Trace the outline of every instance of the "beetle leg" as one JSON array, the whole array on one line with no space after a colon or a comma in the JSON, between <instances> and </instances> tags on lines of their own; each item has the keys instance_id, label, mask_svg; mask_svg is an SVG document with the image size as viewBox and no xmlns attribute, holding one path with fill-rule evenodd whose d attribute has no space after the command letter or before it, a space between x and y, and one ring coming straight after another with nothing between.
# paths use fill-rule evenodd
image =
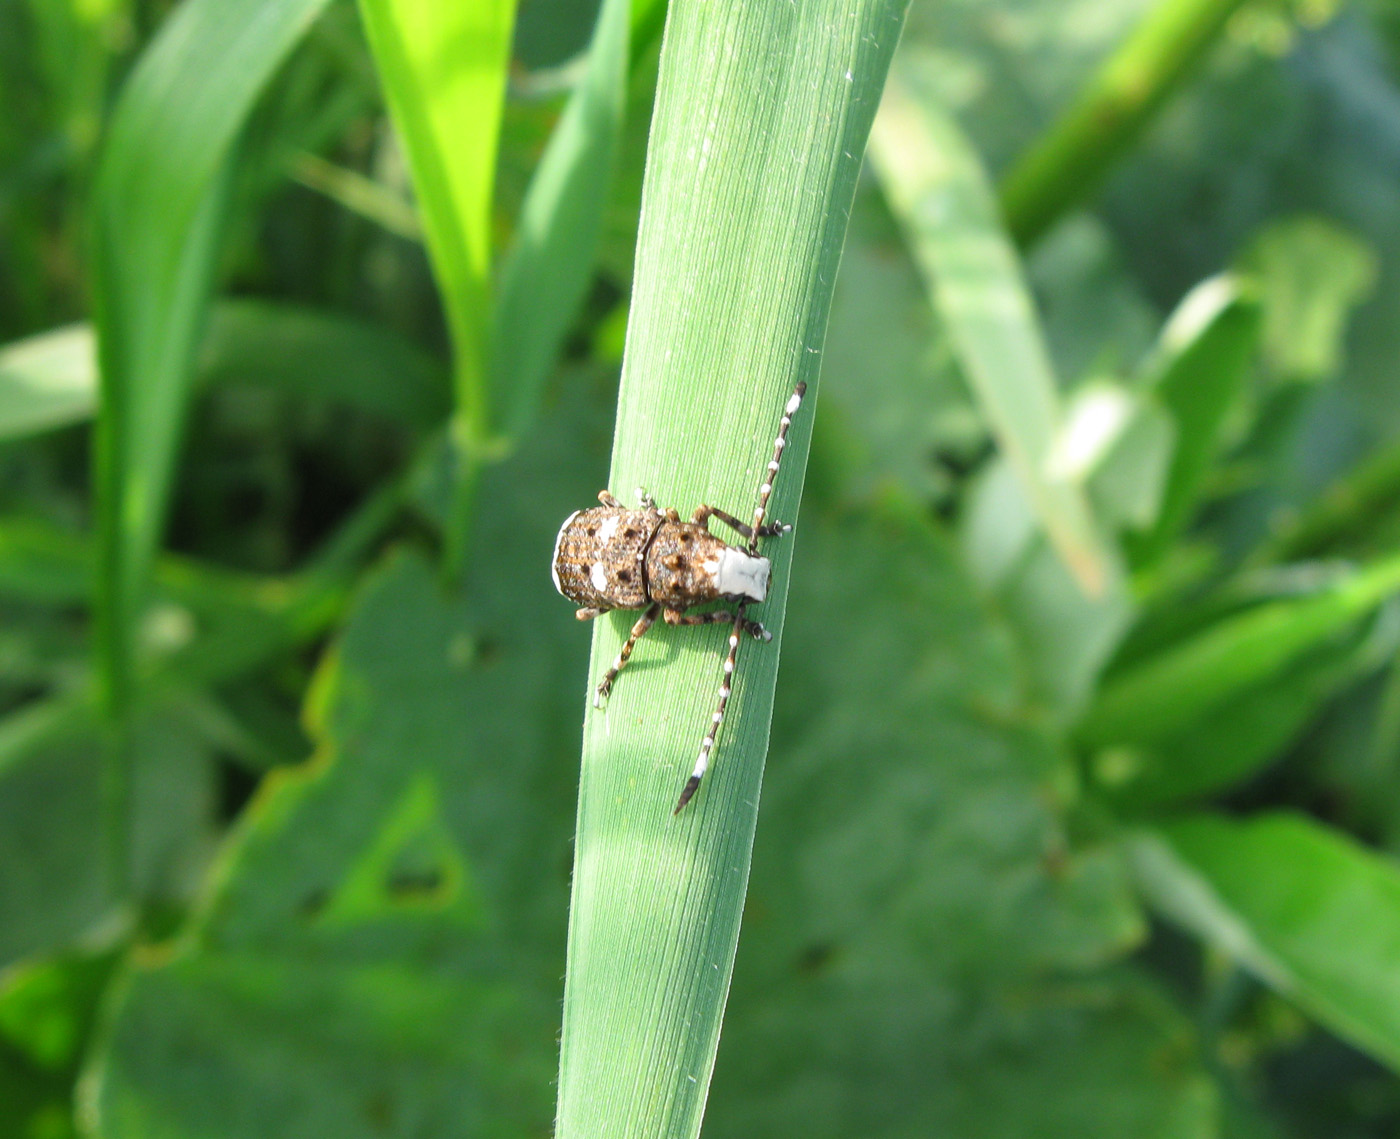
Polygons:
<instances>
[{"instance_id":1,"label":"beetle leg","mask_svg":"<svg viewBox=\"0 0 1400 1139\"><path fill-rule=\"evenodd\" d=\"M599 492L598 497L601 504L606 507L618 509L623 509L623 504L608 491L605 489Z\"/></svg>"},{"instance_id":2,"label":"beetle leg","mask_svg":"<svg viewBox=\"0 0 1400 1139\"><path fill-rule=\"evenodd\" d=\"M629 659L637 641L651 628L661 609L660 603L653 603L633 626L629 637L620 650L613 664L607 671L598 685L595 693L594 706L601 708L606 700L616 678Z\"/></svg>"},{"instance_id":3,"label":"beetle leg","mask_svg":"<svg viewBox=\"0 0 1400 1139\"><path fill-rule=\"evenodd\" d=\"M576 610L576 618L581 621L590 620L600 615L604 610L596 608L582 607Z\"/></svg>"},{"instance_id":4,"label":"beetle leg","mask_svg":"<svg viewBox=\"0 0 1400 1139\"><path fill-rule=\"evenodd\" d=\"M699 613L687 613L676 610L665 610L664 615L666 623L675 626L699 626L713 624L734 624L736 615L726 610L721 610ZM745 618L743 622L743 629L757 640L771 641L771 635L760 622Z\"/></svg>"},{"instance_id":5,"label":"beetle leg","mask_svg":"<svg viewBox=\"0 0 1400 1139\"><path fill-rule=\"evenodd\" d=\"M708 530L708 519L714 516L745 538L753 542L754 538L779 536L790 531L791 526L778 522L752 527L726 512L703 503L695 512L691 520L694 523L704 524Z\"/></svg>"},{"instance_id":6,"label":"beetle leg","mask_svg":"<svg viewBox=\"0 0 1400 1139\"><path fill-rule=\"evenodd\" d=\"M648 510L656 508L656 502L645 487L638 487L635 492L639 503L643 510Z\"/></svg>"}]
</instances>

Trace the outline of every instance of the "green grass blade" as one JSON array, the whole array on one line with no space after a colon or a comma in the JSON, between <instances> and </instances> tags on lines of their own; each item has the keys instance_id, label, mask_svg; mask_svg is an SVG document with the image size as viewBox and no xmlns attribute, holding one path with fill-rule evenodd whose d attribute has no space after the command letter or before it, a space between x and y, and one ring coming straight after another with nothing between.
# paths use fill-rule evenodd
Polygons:
<instances>
[{"instance_id":1,"label":"green grass blade","mask_svg":"<svg viewBox=\"0 0 1400 1139\"><path fill-rule=\"evenodd\" d=\"M1018 245L1031 245L1061 216L1091 192L1115 160L1132 145L1155 114L1219 38L1229 18L1243 6L1243 0L1161 0L1122 46L1107 60L1073 104L1005 178L1001 198L1008 226Z\"/></svg>"},{"instance_id":2,"label":"green grass blade","mask_svg":"<svg viewBox=\"0 0 1400 1139\"><path fill-rule=\"evenodd\" d=\"M417 0L361 0L360 7L394 125L403 143L412 172L419 212L452 343L455 402L451 432L458 460L456 504L448 528L448 562L458 566L463 553L471 491L479 464L496 450L499 409L493 408L489 382L491 216L497 153L515 5L513 0L423 4Z\"/></svg>"},{"instance_id":3,"label":"green grass blade","mask_svg":"<svg viewBox=\"0 0 1400 1139\"><path fill-rule=\"evenodd\" d=\"M822 0L795 7L673 0L663 44L610 486L627 498L642 483L662 502L687 512L704 500L742 514L750 511L780 412L797 379L816 380L830 299L863 148L905 9L893 0ZM715 705L727 630L659 630L642 643L605 712L590 711L585 727L560 1074L558 1132L561 1139L603 1135L692 1136L698 1133L716 1050L747 881L769 727L792 540L770 543L775 569L769 601L755 611L775 632L773 644L742 646L735 692L710 772L696 800L677 818L671 814ZM775 517L794 521L811 429L814 388L794 425L771 511ZM627 613L597 620L588 692L632 623Z\"/></svg>"},{"instance_id":4,"label":"green grass blade","mask_svg":"<svg viewBox=\"0 0 1400 1139\"><path fill-rule=\"evenodd\" d=\"M93 189L91 261L101 387L95 463L100 562L97 590L98 662L104 708L121 723L125 719L132 681L135 640L144 591L164 519L197 345L205 324L220 245L232 147L261 90L322 9L326 0L293 0L272 6L257 0L188 0L169 19L130 77L114 113ZM130 795L124 730L109 747L104 770L103 808L110 862L119 893L127 889Z\"/></svg>"},{"instance_id":5,"label":"green grass blade","mask_svg":"<svg viewBox=\"0 0 1400 1139\"><path fill-rule=\"evenodd\" d=\"M1117 575L1113 560L1099 539L1083 488L1054 475L1048 462L1062 418L1057 389L1033 304L1015 252L998 217L995 199L977 156L955 122L896 67L871 136L871 158L891 208L902 225L964 373L1053 546L1082 589L1090 596L1105 595Z\"/></svg>"},{"instance_id":6,"label":"green grass blade","mask_svg":"<svg viewBox=\"0 0 1400 1139\"><path fill-rule=\"evenodd\" d=\"M1213 943L1332 1030L1396 1070L1400 1070L1400 980L1395 969L1396 947L1400 942L1400 876L1391 859L1377 856L1342 834L1301 817L1267 813L1244 822L1208 816L1192 817L1144 834L1130 846L1136 878L1153 906L1169 918Z\"/></svg>"},{"instance_id":7,"label":"green grass blade","mask_svg":"<svg viewBox=\"0 0 1400 1139\"><path fill-rule=\"evenodd\" d=\"M99 616L103 647L101 661L110 707L120 709L129 677L133 627L164 516L198 339L203 329L217 260L228 154L260 91L324 5L326 0L296 0L272 6L257 0L188 0L166 24L133 73L113 117L94 188L92 262L101 390L96 467L103 568L99 583Z\"/></svg>"},{"instance_id":8,"label":"green grass blade","mask_svg":"<svg viewBox=\"0 0 1400 1139\"><path fill-rule=\"evenodd\" d=\"M623 121L628 71L629 0L604 0L591 45L587 73L573 93L532 178L522 210L513 246L502 272L493 357L495 384L504 399L503 424L509 436L518 436L535 415L543 382L575 317L590 282Z\"/></svg>"}]
</instances>

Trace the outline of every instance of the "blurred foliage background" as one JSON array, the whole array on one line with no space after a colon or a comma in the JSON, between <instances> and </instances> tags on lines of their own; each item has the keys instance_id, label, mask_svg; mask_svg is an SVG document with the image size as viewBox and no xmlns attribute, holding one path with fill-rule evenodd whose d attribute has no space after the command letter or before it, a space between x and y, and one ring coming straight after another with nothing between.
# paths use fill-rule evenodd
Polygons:
<instances>
[{"instance_id":1,"label":"blurred foliage background","mask_svg":"<svg viewBox=\"0 0 1400 1139\"><path fill-rule=\"evenodd\" d=\"M744 926L705 1125L711 1136L1390 1136L1400 1127L1400 552L1400 18L1385 0L913 0L856 198L830 317ZM13 0L0 8L0 1136L547 1135L553 1114L587 637L548 586L546 560L559 520L591 500L607 470L662 23L659 4L632 5L629 50L585 56L598 5L534 0L464 9L472 79L449 106L411 103L412 49L395 56L389 2ZM568 143L566 102L589 83L617 115ZM440 181L409 178L448 149Z\"/></svg>"}]
</instances>

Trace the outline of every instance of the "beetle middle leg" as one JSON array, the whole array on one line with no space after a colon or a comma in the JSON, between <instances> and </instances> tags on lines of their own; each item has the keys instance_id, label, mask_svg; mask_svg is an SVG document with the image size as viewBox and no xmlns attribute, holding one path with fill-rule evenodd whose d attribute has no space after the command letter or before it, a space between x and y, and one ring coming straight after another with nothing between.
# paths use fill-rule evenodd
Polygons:
<instances>
[{"instance_id":1,"label":"beetle middle leg","mask_svg":"<svg viewBox=\"0 0 1400 1139\"><path fill-rule=\"evenodd\" d=\"M595 707L602 707L608 696L615 679L629 659L638 640L650 630L661 610L660 603L653 603L633 626L630 636L621 648L618 655L597 686L594 703Z\"/></svg>"},{"instance_id":2,"label":"beetle middle leg","mask_svg":"<svg viewBox=\"0 0 1400 1139\"><path fill-rule=\"evenodd\" d=\"M745 538L751 541L760 537L775 537L791 531L791 526L778 522L771 523L755 528L739 520L727 512L703 503L693 514L691 522L708 526L708 519L714 516Z\"/></svg>"},{"instance_id":3,"label":"beetle middle leg","mask_svg":"<svg viewBox=\"0 0 1400 1139\"><path fill-rule=\"evenodd\" d=\"M688 613L676 610L665 610L664 617L667 624L675 626L700 626L712 624L733 624L736 619L734 614L726 610L721 610L699 613ZM760 622L744 618L743 629L757 640L771 641L771 635Z\"/></svg>"}]
</instances>

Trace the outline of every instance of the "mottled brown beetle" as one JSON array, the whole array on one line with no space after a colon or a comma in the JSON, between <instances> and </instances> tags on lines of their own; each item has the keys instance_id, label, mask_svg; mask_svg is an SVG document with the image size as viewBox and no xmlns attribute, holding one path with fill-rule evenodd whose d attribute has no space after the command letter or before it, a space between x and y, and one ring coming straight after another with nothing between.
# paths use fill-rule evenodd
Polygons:
<instances>
[{"instance_id":1,"label":"mottled brown beetle","mask_svg":"<svg viewBox=\"0 0 1400 1139\"><path fill-rule=\"evenodd\" d=\"M561 526L554 549L551 572L556 590L579 605L576 616L583 621L615 609L645 610L596 689L595 706L601 707L638 641L661 614L670 625L733 624L717 706L692 773L673 812L679 814L697 790L705 772L730 695L740 636L744 632L764 641L772 638L760 623L745 618L745 606L766 599L771 568L769 560L758 555L758 539L787 533L789 525L765 522L768 501L779 468L791 419L800 406L807 384L799 383L784 410L751 525L709 505L701 505L686 523L674 509L659 509L649 495L639 490L640 508L628 509L605 489L599 495L601 506L575 512ZM748 540L745 549L727 544L709 530L709 519L715 517ZM734 603L734 611L685 612L692 608L718 599Z\"/></svg>"}]
</instances>

